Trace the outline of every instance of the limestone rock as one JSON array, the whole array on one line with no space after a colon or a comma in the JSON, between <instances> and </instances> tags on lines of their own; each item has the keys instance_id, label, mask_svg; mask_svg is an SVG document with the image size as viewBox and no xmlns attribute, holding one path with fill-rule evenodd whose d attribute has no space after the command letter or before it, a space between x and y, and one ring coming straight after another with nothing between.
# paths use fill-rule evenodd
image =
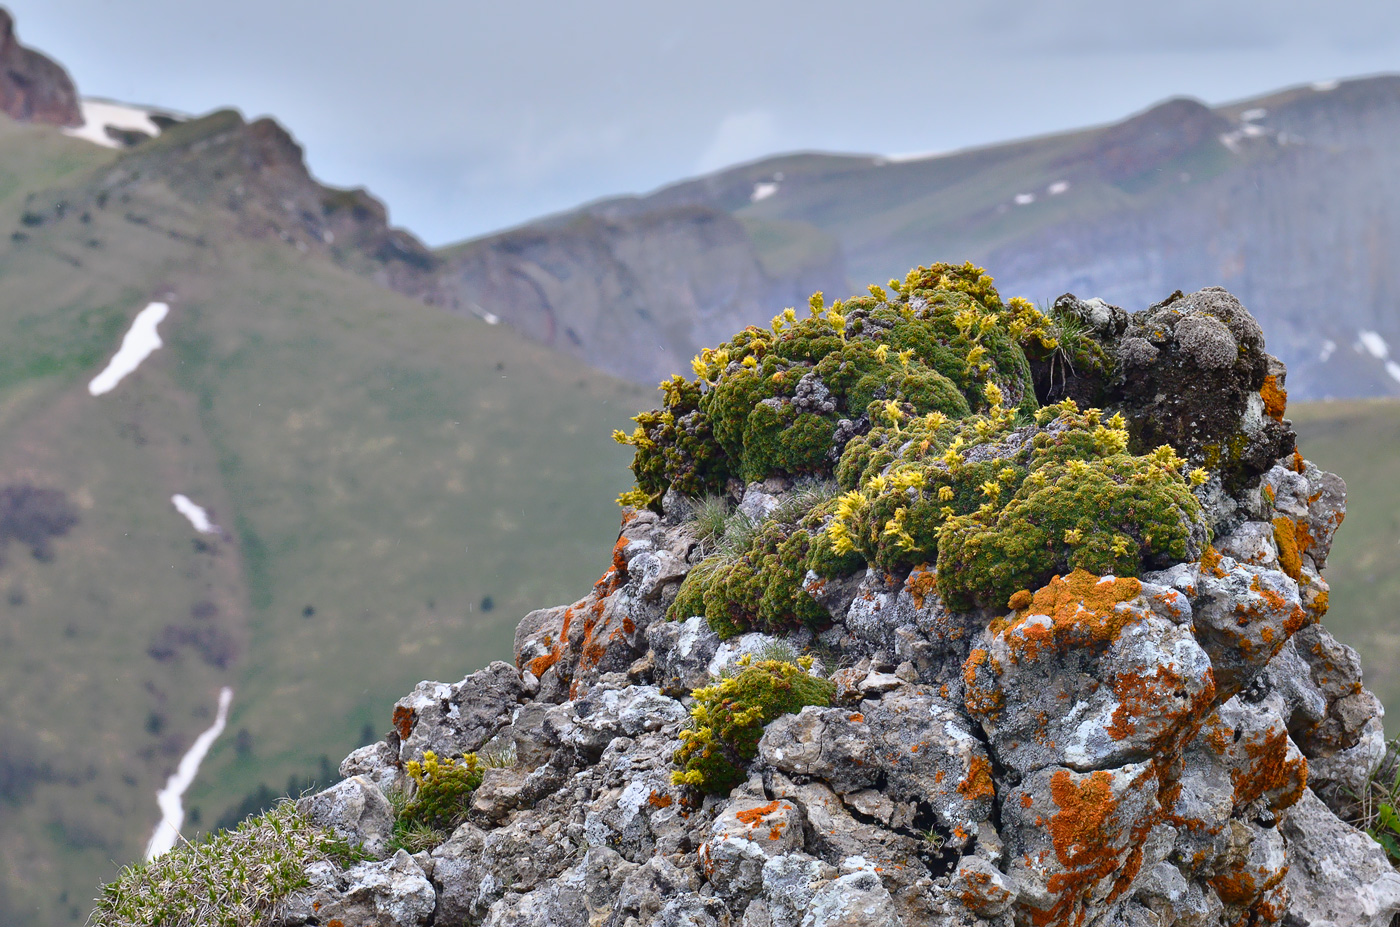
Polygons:
<instances>
[{"instance_id":1,"label":"limestone rock","mask_svg":"<svg viewBox=\"0 0 1400 927\"><path fill-rule=\"evenodd\" d=\"M1290 863L1285 882L1289 898L1285 925L1296 927L1385 927L1400 910L1400 874L1392 867L1381 848L1367 836L1339 821L1309 789L1290 813L1282 827Z\"/></svg>"},{"instance_id":2,"label":"limestone rock","mask_svg":"<svg viewBox=\"0 0 1400 927\"><path fill-rule=\"evenodd\" d=\"M375 857L382 857L392 835L395 821L393 808L377 784L364 776L353 776L319 793L299 799L297 806L316 825L329 828L337 835Z\"/></svg>"},{"instance_id":3,"label":"limestone rock","mask_svg":"<svg viewBox=\"0 0 1400 927\"><path fill-rule=\"evenodd\" d=\"M1043 768L1032 773L1008 793L1003 802L1003 830L1011 860L1011 874L1028 917L1052 924L1073 924L1085 913L1101 910L1104 903L1130 886L1140 865L1144 841L1155 822L1158 810L1158 778L1151 764L1142 763L1084 773L1062 767Z\"/></svg>"},{"instance_id":4,"label":"limestone rock","mask_svg":"<svg viewBox=\"0 0 1400 927\"><path fill-rule=\"evenodd\" d=\"M421 758L424 752L431 751L441 757L454 757L475 751L509 723L517 705L524 695L520 672L509 664L498 661L452 685L430 682L421 682L410 695L396 703L393 716L396 732L401 739L400 758L404 761Z\"/></svg>"},{"instance_id":5,"label":"limestone rock","mask_svg":"<svg viewBox=\"0 0 1400 927\"><path fill-rule=\"evenodd\" d=\"M1160 591L1135 579L1098 578L1079 572L1051 582L1049 589L992 636L986 648L975 650L968 662L967 708L987 732L998 761L1024 774L1056 764L1084 771L1138 762L1158 752L1171 750L1215 696L1211 662L1187 626L1157 617L1148 601Z\"/></svg>"},{"instance_id":6,"label":"limestone rock","mask_svg":"<svg viewBox=\"0 0 1400 927\"><path fill-rule=\"evenodd\" d=\"M308 874L312 885L296 892L283 923L287 927L298 927L305 924L327 924L337 920L345 924L374 924L380 927L420 927L429 923L434 911L436 898L433 886L417 862L406 851L400 850L385 861L360 863L342 872L327 864L314 864Z\"/></svg>"}]
</instances>

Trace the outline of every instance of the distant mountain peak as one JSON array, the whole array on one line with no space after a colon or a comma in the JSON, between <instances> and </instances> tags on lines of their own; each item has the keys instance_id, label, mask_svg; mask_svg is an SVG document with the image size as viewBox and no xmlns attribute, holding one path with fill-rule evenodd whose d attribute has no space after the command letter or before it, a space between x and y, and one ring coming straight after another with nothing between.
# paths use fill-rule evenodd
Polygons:
<instances>
[{"instance_id":1,"label":"distant mountain peak","mask_svg":"<svg viewBox=\"0 0 1400 927\"><path fill-rule=\"evenodd\" d=\"M1168 100L1107 129L1096 143L1097 152L1093 158L1104 178L1112 182L1128 181L1176 160L1209 140L1215 140L1233 127L1228 120L1198 100L1181 97Z\"/></svg>"},{"instance_id":2,"label":"distant mountain peak","mask_svg":"<svg viewBox=\"0 0 1400 927\"><path fill-rule=\"evenodd\" d=\"M12 15L5 8L0 8L0 110L16 120L70 127L82 126L83 119L75 86L63 67L42 54L19 44Z\"/></svg>"}]
</instances>

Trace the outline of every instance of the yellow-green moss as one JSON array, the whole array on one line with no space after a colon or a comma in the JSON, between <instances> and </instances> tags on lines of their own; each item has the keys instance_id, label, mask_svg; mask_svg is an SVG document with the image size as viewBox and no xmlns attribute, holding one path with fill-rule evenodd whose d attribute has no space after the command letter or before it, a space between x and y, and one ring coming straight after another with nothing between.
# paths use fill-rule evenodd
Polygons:
<instances>
[{"instance_id":1,"label":"yellow-green moss","mask_svg":"<svg viewBox=\"0 0 1400 927\"><path fill-rule=\"evenodd\" d=\"M675 784L686 784L714 794L724 794L743 781L748 764L757 754L757 747L765 725L784 714L796 713L808 705L828 707L834 692L834 683L808 674L812 658L804 658L797 664L776 660L751 661L742 657L740 673L693 692L695 698L690 727L680 733L682 745L673 758L679 769L672 774Z\"/></svg>"},{"instance_id":2,"label":"yellow-green moss","mask_svg":"<svg viewBox=\"0 0 1400 927\"><path fill-rule=\"evenodd\" d=\"M930 415L895 433L883 428L849 444L838 472L843 483L854 487L841 498L836 517L828 529L839 549L851 549L886 571L906 570L919 563L936 562L939 592L950 608L1001 607L1017 590L1040 587L1055 574L1081 568L1096 574L1139 575L1146 560L1190 560L1190 530L1201 514L1180 458L1166 446L1144 457L1127 454L1128 435L1120 418L1104 422L1097 411L1080 412L1071 401L1041 410L1043 428L1022 427L995 401L988 414L953 423Z\"/></svg>"},{"instance_id":3,"label":"yellow-green moss","mask_svg":"<svg viewBox=\"0 0 1400 927\"><path fill-rule=\"evenodd\" d=\"M995 383L1010 406L1028 414L1036 405L1023 344L1047 350L1056 344L1047 333L1048 320L1025 300L1002 301L985 272L975 266L938 264L912 271L902 283L892 281L893 295L873 286L869 295L826 306L819 293L811 300L810 317L800 320L792 309L774 319L771 331L750 327L715 349L706 349L694 362L694 381L677 376L663 384L664 407L636 416L637 428L629 435L618 432L618 440L633 445L637 489L626 496L627 503L657 505L668 487L693 498L722 489L729 478L753 481L780 474L829 473L839 449L833 446L838 420L880 416L912 418L937 410L956 420L985 407L986 385ZM798 395L804 376L821 384L821 399Z\"/></svg>"}]
</instances>

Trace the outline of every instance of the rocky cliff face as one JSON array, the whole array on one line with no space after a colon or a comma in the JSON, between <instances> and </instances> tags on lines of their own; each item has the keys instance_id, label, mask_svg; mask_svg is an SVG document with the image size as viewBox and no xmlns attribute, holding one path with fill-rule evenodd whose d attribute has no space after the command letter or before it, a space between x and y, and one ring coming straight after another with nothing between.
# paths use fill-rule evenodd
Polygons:
<instances>
[{"instance_id":1,"label":"rocky cliff face","mask_svg":"<svg viewBox=\"0 0 1400 927\"><path fill-rule=\"evenodd\" d=\"M82 125L83 119L74 85L66 72L61 66L38 52L20 45L15 34L14 21L8 11L0 8L0 110L15 120L69 127Z\"/></svg>"},{"instance_id":2,"label":"rocky cliff face","mask_svg":"<svg viewBox=\"0 0 1400 927\"><path fill-rule=\"evenodd\" d=\"M460 311L497 318L524 334L615 375L637 382L651 383L688 368L691 358L703 347L756 320L767 307L803 305L813 291L841 292L845 287L844 266L834 245L776 273L764 265L749 230L726 211L698 205L660 205L631 214L608 216L584 212L559 222L544 222L460 246L444 254L439 301Z\"/></svg>"},{"instance_id":3,"label":"rocky cliff face","mask_svg":"<svg viewBox=\"0 0 1400 927\"><path fill-rule=\"evenodd\" d=\"M1400 878L1375 840L1350 825L1385 754L1379 702L1363 688L1357 656L1325 630L1327 553L1345 512L1345 485L1292 450L1281 365L1266 354L1258 324L1221 289L1182 295L1133 316L1097 300L1063 299L1050 316L1000 298L976 268L940 265L807 320L748 330L705 356L692 392L673 382L664 409L638 419L636 491L606 572L579 602L526 615L516 631L514 664L496 663L453 684L423 682L393 708L391 734L345 758L341 783L300 803L306 819L364 847L370 858L349 867L324 859L307 869L311 883L277 906L274 923L811 927L871 925L1387 925L1400 910ZM416 844L403 825L431 805L435 832ZM1104 412L1052 400L1066 393L1097 394ZM442 758L461 764L450 809ZM717 482L735 508L728 507L698 491ZM761 423L790 411L798 417L771 434ZM1197 381L1225 379L1234 389L1199 393Z\"/></svg>"}]
</instances>

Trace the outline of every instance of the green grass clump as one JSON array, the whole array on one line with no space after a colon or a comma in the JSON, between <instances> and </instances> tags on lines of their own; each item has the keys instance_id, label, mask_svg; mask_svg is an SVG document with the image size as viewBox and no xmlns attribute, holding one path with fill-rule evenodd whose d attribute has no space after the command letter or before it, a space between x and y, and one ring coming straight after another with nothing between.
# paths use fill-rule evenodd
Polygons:
<instances>
[{"instance_id":1,"label":"green grass clump","mask_svg":"<svg viewBox=\"0 0 1400 927\"><path fill-rule=\"evenodd\" d=\"M796 713L808 705L828 707L836 687L828 680L808 675L812 658L800 658L797 663L774 660L753 661L744 656L739 674L694 691L695 704L691 711L691 727L680 734L682 745L673 759L680 768L672 774L673 783L693 786L713 794L724 794L743 781L748 764L755 756L765 725L784 714Z\"/></svg>"},{"instance_id":2,"label":"green grass clump","mask_svg":"<svg viewBox=\"0 0 1400 927\"><path fill-rule=\"evenodd\" d=\"M125 867L116 881L106 886L88 922L95 927L246 927L274 922L285 901L296 890L309 884L305 871L310 864L327 860L343 868L368 857L329 831L312 825L290 800L257 818L250 818L234 830L219 831L194 844L187 843L147 863Z\"/></svg>"},{"instance_id":3,"label":"green grass clump","mask_svg":"<svg viewBox=\"0 0 1400 927\"><path fill-rule=\"evenodd\" d=\"M834 484L821 484L796 492L764 522L754 523L736 512L713 553L690 570L667 614L672 621L702 614L722 639L750 631L781 632L803 627L815 627L830 620L830 614L802 587L809 569L830 576L860 567L859 557L835 555L830 537L822 530L835 512Z\"/></svg>"},{"instance_id":4,"label":"green grass clump","mask_svg":"<svg viewBox=\"0 0 1400 927\"><path fill-rule=\"evenodd\" d=\"M799 321L791 308L774 319L770 331L751 326L715 349L706 349L694 361L695 380L677 376L662 384L664 407L637 416L633 434L616 433L617 440L635 447L632 468L638 487L621 498L624 504L657 506L668 487L692 499L722 490L731 477L753 482L774 475L829 474L840 448L833 446L838 421L900 415L910 417L937 411L956 419L986 407L986 385L995 384L1011 405L1033 412L1035 399L1023 343L1044 352L1053 348L1048 319L1024 299L1001 300L985 272L972 265L937 264L912 271L903 282L891 281L893 296L876 286L865 296L826 306L820 293L811 298L811 318Z\"/></svg>"},{"instance_id":5,"label":"green grass clump","mask_svg":"<svg viewBox=\"0 0 1400 927\"><path fill-rule=\"evenodd\" d=\"M1104 421L1097 409L1081 413L1070 400L1038 411L1042 427L1017 427L1016 418L989 386L989 412L956 423L934 413L902 427L897 421L849 443L837 475L849 486L828 529L837 551L854 551L870 563L888 571L905 571L919 564L936 563L938 591L950 608L1001 607L1017 590L1038 588L1056 574L1082 568L1097 575L1137 576L1146 562L1191 559L1190 532L1202 513L1190 485L1206 478L1203 470L1183 475L1184 462L1167 446L1141 457L1127 453L1128 433L1120 416Z\"/></svg>"}]
</instances>

